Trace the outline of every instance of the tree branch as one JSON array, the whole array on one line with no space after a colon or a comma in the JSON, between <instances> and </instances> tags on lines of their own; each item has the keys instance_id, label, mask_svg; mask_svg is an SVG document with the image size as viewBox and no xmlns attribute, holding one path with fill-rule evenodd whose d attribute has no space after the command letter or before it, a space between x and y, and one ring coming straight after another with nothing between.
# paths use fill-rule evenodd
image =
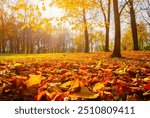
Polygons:
<instances>
[{"instance_id":1,"label":"tree branch","mask_svg":"<svg viewBox=\"0 0 150 118\"><path fill-rule=\"evenodd\" d=\"M119 14L120 16L122 12L125 7L125 6L131 1L130 0L126 1L126 2L121 9Z\"/></svg>"},{"instance_id":2,"label":"tree branch","mask_svg":"<svg viewBox=\"0 0 150 118\"><path fill-rule=\"evenodd\" d=\"M150 26L150 24L149 20L145 19L145 18L141 12L141 14L145 22Z\"/></svg>"}]
</instances>

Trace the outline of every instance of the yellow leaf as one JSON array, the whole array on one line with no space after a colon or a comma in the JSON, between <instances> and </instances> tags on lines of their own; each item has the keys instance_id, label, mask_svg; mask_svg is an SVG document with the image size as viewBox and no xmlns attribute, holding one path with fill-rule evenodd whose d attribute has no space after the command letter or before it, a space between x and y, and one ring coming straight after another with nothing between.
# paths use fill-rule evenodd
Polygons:
<instances>
[{"instance_id":1,"label":"yellow leaf","mask_svg":"<svg viewBox=\"0 0 150 118\"><path fill-rule=\"evenodd\" d=\"M68 88L70 85L71 87L72 81L68 81L64 83L60 86L63 88Z\"/></svg>"},{"instance_id":2,"label":"yellow leaf","mask_svg":"<svg viewBox=\"0 0 150 118\"><path fill-rule=\"evenodd\" d=\"M29 24L25 24L21 27L21 31L22 30L26 28L29 28Z\"/></svg>"},{"instance_id":3,"label":"yellow leaf","mask_svg":"<svg viewBox=\"0 0 150 118\"><path fill-rule=\"evenodd\" d=\"M119 69L114 72L114 73L118 75L123 75L127 73L123 70L119 70Z\"/></svg>"},{"instance_id":4,"label":"yellow leaf","mask_svg":"<svg viewBox=\"0 0 150 118\"><path fill-rule=\"evenodd\" d=\"M80 87L80 84L79 79L75 79L72 83L70 88L69 91L71 91L71 92L76 90L76 89Z\"/></svg>"},{"instance_id":5,"label":"yellow leaf","mask_svg":"<svg viewBox=\"0 0 150 118\"><path fill-rule=\"evenodd\" d=\"M19 0L19 2L24 2L24 0Z\"/></svg>"},{"instance_id":6,"label":"yellow leaf","mask_svg":"<svg viewBox=\"0 0 150 118\"><path fill-rule=\"evenodd\" d=\"M69 95L69 97L73 98L77 98L88 99L96 99L99 95L100 94L96 94L92 92L86 87L83 87L81 88L79 93L74 93L73 95Z\"/></svg>"},{"instance_id":7,"label":"yellow leaf","mask_svg":"<svg viewBox=\"0 0 150 118\"><path fill-rule=\"evenodd\" d=\"M46 8L43 4L42 9L44 11L46 11Z\"/></svg>"},{"instance_id":8,"label":"yellow leaf","mask_svg":"<svg viewBox=\"0 0 150 118\"><path fill-rule=\"evenodd\" d=\"M100 69L103 61L101 60L100 60L97 65L96 68L96 69Z\"/></svg>"},{"instance_id":9,"label":"yellow leaf","mask_svg":"<svg viewBox=\"0 0 150 118\"><path fill-rule=\"evenodd\" d=\"M37 5L35 9L37 10L35 11L39 11L39 7Z\"/></svg>"},{"instance_id":10,"label":"yellow leaf","mask_svg":"<svg viewBox=\"0 0 150 118\"><path fill-rule=\"evenodd\" d=\"M150 82L150 78L149 77L145 77L147 78L144 78L144 82Z\"/></svg>"},{"instance_id":11,"label":"yellow leaf","mask_svg":"<svg viewBox=\"0 0 150 118\"><path fill-rule=\"evenodd\" d=\"M60 87L54 86L50 86L48 89L48 91L53 92L57 92L62 93L62 91L58 88Z\"/></svg>"},{"instance_id":12,"label":"yellow leaf","mask_svg":"<svg viewBox=\"0 0 150 118\"><path fill-rule=\"evenodd\" d=\"M26 84L28 88L29 87L30 87L34 85L40 84L42 79L41 75L31 75L29 79Z\"/></svg>"},{"instance_id":13,"label":"yellow leaf","mask_svg":"<svg viewBox=\"0 0 150 118\"><path fill-rule=\"evenodd\" d=\"M104 84L99 82L98 84L97 82L93 88L93 91L96 92L98 90L102 89L104 86L105 88Z\"/></svg>"},{"instance_id":14,"label":"yellow leaf","mask_svg":"<svg viewBox=\"0 0 150 118\"><path fill-rule=\"evenodd\" d=\"M22 14L18 14L17 18L19 19L23 19L23 15Z\"/></svg>"},{"instance_id":15,"label":"yellow leaf","mask_svg":"<svg viewBox=\"0 0 150 118\"><path fill-rule=\"evenodd\" d=\"M14 67L18 67L23 65L19 63L15 63L14 66Z\"/></svg>"},{"instance_id":16,"label":"yellow leaf","mask_svg":"<svg viewBox=\"0 0 150 118\"><path fill-rule=\"evenodd\" d=\"M38 12L38 16L42 16L41 12Z\"/></svg>"}]
</instances>

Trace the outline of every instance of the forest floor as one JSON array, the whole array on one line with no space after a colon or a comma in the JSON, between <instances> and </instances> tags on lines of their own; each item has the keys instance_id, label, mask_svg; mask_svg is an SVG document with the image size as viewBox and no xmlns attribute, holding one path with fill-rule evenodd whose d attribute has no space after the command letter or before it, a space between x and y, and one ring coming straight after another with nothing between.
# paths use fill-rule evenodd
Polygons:
<instances>
[{"instance_id":1,"label":"forest floor","mask_svg":"<svg viewBox=\"0 0 150 118\"><path fill-rule=\"evenodd\" d=\"M150 100L150 51L129 51L125 52L122 52L122 58L110 58L111 52L105 53L106 52L85 54L83 53L68 53L46 54L0 54L0 100L10 100L14 101L23 100L46 100L61 101L92 100L107 100L120 101L125 100L129 101L132 100Z\"/></svg>"}]
</instances>

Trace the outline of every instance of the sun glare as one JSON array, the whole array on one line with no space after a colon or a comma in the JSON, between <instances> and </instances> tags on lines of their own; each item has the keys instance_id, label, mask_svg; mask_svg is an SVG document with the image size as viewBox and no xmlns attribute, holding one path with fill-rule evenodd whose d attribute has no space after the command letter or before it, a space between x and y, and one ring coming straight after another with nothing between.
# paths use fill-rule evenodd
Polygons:
<instances>
[{"instance_id":1,"label":"sun glare","mask_svg":"<svg viewBox=\"0 0 150 118\"><path fill-rule=\"evenodd\" d=\"M61 17L63 13L62 10L56 7L47 7L45 12L44 13L44 17L50 18L51 17Z\"/></svg>"},{"instance_id":2,"label":"sun glare","mask_svg":"<svg viewBox=\"0 0 150 118\"><path fill-rule=\"evenodd\" d=\"M43 11L43 17L48 17L46 18L55 17L61 17L63 15L63 11L59 8L55 6L51 7L49 5L51 1L52 0L46 0L45 3L46 11Z\"/></svg>"}]
</instances>

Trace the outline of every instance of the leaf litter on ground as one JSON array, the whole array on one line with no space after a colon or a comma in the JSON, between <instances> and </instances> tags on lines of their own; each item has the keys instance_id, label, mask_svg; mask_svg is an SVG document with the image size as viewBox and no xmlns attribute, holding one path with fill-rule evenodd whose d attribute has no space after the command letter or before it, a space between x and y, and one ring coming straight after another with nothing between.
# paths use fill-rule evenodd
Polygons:
<instances>
[{"instance_id":1,"label":"leaf litter on ground","mask_svg":"<svg viewBox=\"0 0 150 118\"><path fill-rule=\"evenodd\" d=\"M30 100L59 101L63 101L86 100L121 100L119 101L126 100L128 101L133 100L150 100L150 51L128 51L126 52L122 52L123 58L110 58L111 53L103 53L105 52L97 53L91 53L87 54L81 53L69 54L40 54L18 55L0 56L0 100Z\"/></svg>"}]
</instances>

